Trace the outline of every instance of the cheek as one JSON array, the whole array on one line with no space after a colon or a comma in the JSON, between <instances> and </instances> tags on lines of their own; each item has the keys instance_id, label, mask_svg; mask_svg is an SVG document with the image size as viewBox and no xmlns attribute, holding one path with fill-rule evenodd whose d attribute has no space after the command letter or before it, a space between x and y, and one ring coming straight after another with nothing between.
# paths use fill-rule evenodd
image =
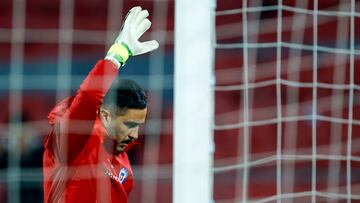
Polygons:
<instances>
[{"instance_id":1,"label":"cheek","mask_svg":"<svg viewBox=\"0 0 360 203\"><path fill-rule=\"evenodd\" d=\"M110 136L114 139L118 139L125 133L123 133L124 131L122 127L115 122L113 122L109 125L108 130L108 132Z\"/></svg>"},{"instance_id":2,"label":"cheek","mask_svg":"<svg viewBox=\"0 0 360 203\"><path fill-rule=\"evenodd\" d=\"M125 127L121 126L117 125L119 126L115 126L115 133L118 140L120 139L121 140L125 138L126 138L127 133L127 129Z\"/></svg>"}]
</instances>

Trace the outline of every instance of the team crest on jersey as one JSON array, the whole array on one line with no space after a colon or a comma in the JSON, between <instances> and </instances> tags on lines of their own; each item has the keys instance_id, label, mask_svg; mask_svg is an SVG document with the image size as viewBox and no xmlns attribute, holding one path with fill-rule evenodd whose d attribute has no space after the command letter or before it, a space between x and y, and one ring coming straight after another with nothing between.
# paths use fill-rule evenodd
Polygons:
<instances>
[{"instance_id":1,"label":"team crest on jersey","mask_svg":"<svg viewBox=\"0 0 360 203\"><path fill-rule=\"evenodd\" d=\"M121 184L123 184L125 181L128 175L128 170L126 168L122 168L119 173L119 179Z\"/></svg>"}]
</instances>

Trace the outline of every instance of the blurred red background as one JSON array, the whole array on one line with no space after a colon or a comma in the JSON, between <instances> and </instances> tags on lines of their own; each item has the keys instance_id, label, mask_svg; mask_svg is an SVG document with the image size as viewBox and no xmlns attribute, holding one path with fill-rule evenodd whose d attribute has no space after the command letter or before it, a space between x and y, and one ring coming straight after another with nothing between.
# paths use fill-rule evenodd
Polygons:
<instances>
[{"instance_id":1,"label":"blurred red background","mask_svg":"<svg viewBox=\"0 0 360 203\"><path fill-rule=\"evenodd\" d=\"M47 114L61 96L73 93L94 63L103 57L116 35L126 13L131 7L139 5L149 10L153 25L150 33L144 36L144 40L154 38L161 42L161 49L150 56L143 56L131 59L119 76L136 79L148 92L150 113L147 124L141 135L142 146L130 153L136 176L135 188L130 197L130 202L172 202L172 119L174 52L174 1L169 0L123 1L110 0L106 1L88 0L65 1L29 0L19 1L1 0L0 6L0 103L3 109L0 113L0 202L6 202L7 185L9 178L7 174L9 153L20 152L21 177L20 181L22 201L32 200L36 202L42 202L42 141L49 128L46 121ZM296 85L281 84L279 101L275 84L249 89L249 120L253 122L278 119L277 105L280 100L282 117L312 116L313 87L301 87L301 83L314 85L313 53L314 35L313 15L305 12L294 12L291 8L305 9L310 12L314 10L313 1L283 0L285 8L279 21L277 10L248 12L248 44L277 43L277 25L281 22L282 27L281 38L285 45L281 49L281 62L277 64L277 46L265 48L249 48L249 83L254 84L277 79L277 65L281 68L280 77L284 80L296 82ZM221 11L242 8L242 1L238 0L217 1L215 65L216 83L218 87L243 84L244 65L243 48L235 46L244 43L242 13L220 16ZM350 17L342 17L318 15L317 38L319 47L329 47L330 51L317 51L317 83L346 85L350 84L350 56L349 52L350 46ZM343 119L342 122L319 120L316 126L317 154L328 156L347 156L348 138L349 88L332 88L317 87L317 115ZM282 189L285 193L311 191L312 164L311 159L313 139L311 119L303 120L296 119L292 121L282 121L282 155L310 155L308 159L282 161ZM222 167L243 163L243 127L227 130L215 130L215 171ZM243 89L233 91L215 91L215 126L243 123ZM249 161L275 156L277 148L277 122L250 127ZM248 196L255 199L276 195L276 159L267 163L249 167ZM235 169L214 174L214 197L216 202L240 200L242 196L243 166ZM317 161L317 180L316 189L320 191L334 191L329 185L330 168L335 166L339 169L334 186L338 193L346 194L346 159L332 161L320 157ZM354 58L354 82L357 87L354 91L353 107L352 144L352 156L359 157L360 119L360 58L357 53ZM318 11L341 12L350 12L350 2L337 0L318 1ZM21 74L21 89L20 116L11 115L10 95L17 91L12 89L16 74ZM10 120L23 125L17 148L9 150L9 125ZM351 161L353 194L360 195L359 158ZM253 8L277 6L279 1L269 0L265 1L248 1L248 7ZM355 16L354 45L359 54L360 19ZM60 73L66 74L65 82L70 89L61 89ZM293 199L299 202L309 202L308 197ZM358 0L354 11L360 12ZM297 43L308 47L296 48ZM328 200L319 197L318 203ZM230 50L222 45L231 45ZM291 189L287 188L288 184L293 185Z\"/></svg>"}]
</instances>

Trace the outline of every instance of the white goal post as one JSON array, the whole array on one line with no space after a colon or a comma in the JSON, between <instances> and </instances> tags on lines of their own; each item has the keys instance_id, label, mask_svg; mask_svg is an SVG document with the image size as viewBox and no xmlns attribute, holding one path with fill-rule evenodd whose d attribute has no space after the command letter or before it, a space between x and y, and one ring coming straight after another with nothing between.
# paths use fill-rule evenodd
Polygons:
<instances>
[{"instance_id":1,"label":"white goal post","mask_svg":"<svg viewBox=\"0 0 360 203\"><path fill-rule=\"evenodd\" d=\"M213 82L213 48L212 44L213 40L214 6L211 0L183 0L179 1L175 1L175 42L174 109L174 133L173 198L174 203L192 202L196 203L203 202L205 203L212 202L213 178L213 117L214 95L212 80Z\"/></svg>"}]
</instances>

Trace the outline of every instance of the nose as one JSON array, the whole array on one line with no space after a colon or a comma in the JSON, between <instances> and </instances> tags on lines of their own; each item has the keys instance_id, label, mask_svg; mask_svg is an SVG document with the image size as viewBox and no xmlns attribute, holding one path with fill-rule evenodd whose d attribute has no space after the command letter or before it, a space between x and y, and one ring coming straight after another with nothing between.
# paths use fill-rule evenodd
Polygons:
<instances>
[{"instance_id":1,"label":"nose","mask_svg":"<svg viewBox=\"0 0 360 203\"><path fill-rule=\"evenodd\" d=\"M138 128L134 128L136 129L132 129L129 135L130 138L135 140L138 139Z\"/></svg>"}]
</instances>

